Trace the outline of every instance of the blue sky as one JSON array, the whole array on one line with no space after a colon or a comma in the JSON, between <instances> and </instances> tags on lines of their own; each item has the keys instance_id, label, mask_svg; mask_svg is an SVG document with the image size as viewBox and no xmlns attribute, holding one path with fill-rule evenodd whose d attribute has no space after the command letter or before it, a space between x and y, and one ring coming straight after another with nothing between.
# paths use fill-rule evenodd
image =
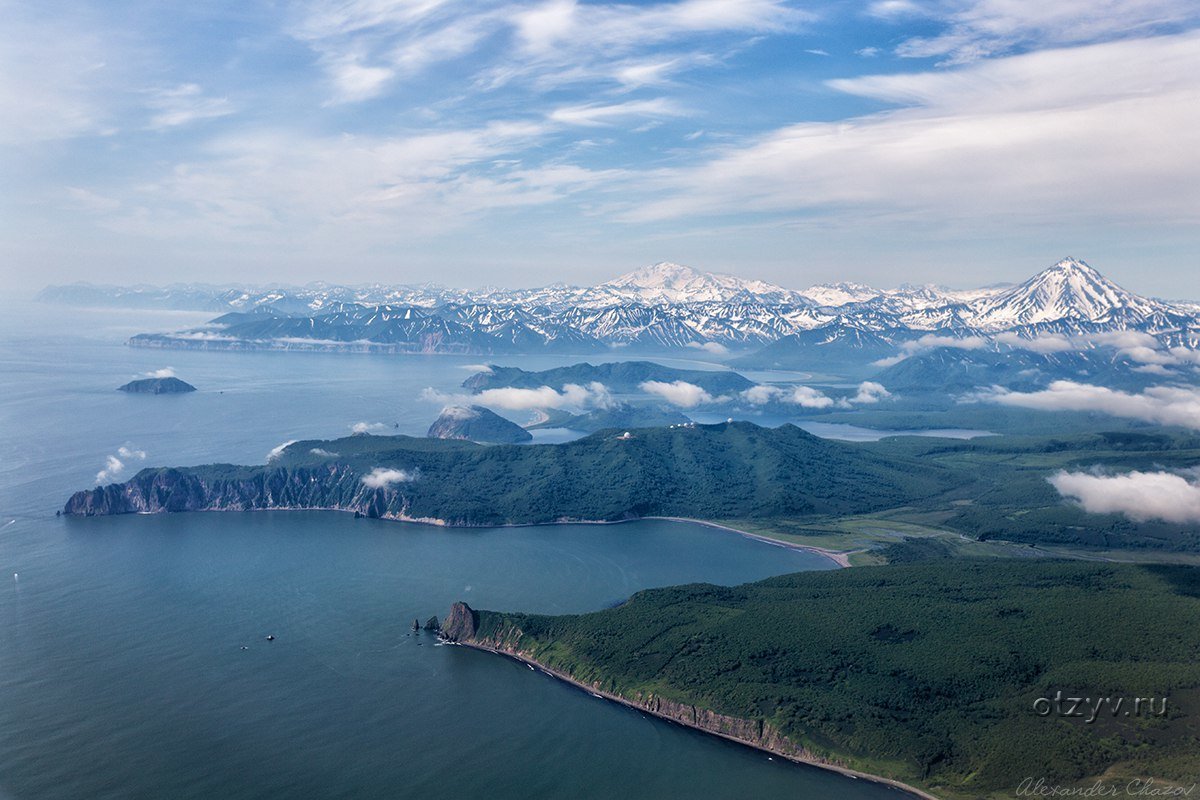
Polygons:
<instances>
[{"instance_id":1,"label":"blue sky","mask_svg":"<svg viewBox=\"0 0 1200 800\"><path fill-rule=\"evenodd\" d=\"M309 281L538 285L553 281L592 282L662 259L799 286L840 278L884 285L930 281L960 286L1018 279L1071 253L1133 288L1162 296L1200 296L1200 5L1179 0L896 0L799 3L776 0L679 0L668 2L345 0L334 2L107 2L11 3L0 0L0 249L6 285L21 292L50 282Z\"/></svg>"}]
</instances>

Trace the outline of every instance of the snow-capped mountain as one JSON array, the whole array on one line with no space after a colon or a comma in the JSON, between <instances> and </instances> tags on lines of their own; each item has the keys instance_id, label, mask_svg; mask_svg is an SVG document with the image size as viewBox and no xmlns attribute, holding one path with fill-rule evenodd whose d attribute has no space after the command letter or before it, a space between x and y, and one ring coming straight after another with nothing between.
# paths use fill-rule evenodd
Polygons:
<instances>
[{"instance_id":1,"label":"snow-capped mountain","mask_svg":"<svg viewBox=\"0 0 1200 800\"><path fill-rule=\"evenodd\" d=\"M814 285L798 293L820 307L838 307L853 303L860 303L869 301L882 295L882 292L864 284L849 282L838 282Z\"/></svg>"},{"instance_id":2,"label":"snow-capped mountain","mask_svg":"<svg viewBox=\"0 0 1200 800\"><path fill-rule=\"evenodd\" d=\"M136 337L134 343L150 346L287 347L433 352L516 353L549 349L559 352L590 352L614 346L671 349L716 344L743 351L780 341L780 347L878 351L881 345L899 346L929 333L952 337L990 336L1007 331L1024 338L1131 330L1151 334L1166 346L1193 346L1200 338L1200 306L1145 298L1121 288L1083 261L1067 257L1018 285L959 290L930 285L881 290L854 283L832 283L797 291L756 280L702 272L678 264L658 263L591 287L556 285L533 289L452 289L436 285L350 287L331 285L244 287L181 286L120 288L79 285L47 288L40 299L68 304L233 310L204 327L190 332Z\"/></svg>"},{"instance_id":3,"label":"snow-capped mountain","mask_svg":"<svg viewBox=\"0 0 1200 800\"><path fill-rule=\"evenodd\" d=\"M782 303L803 304L807 301L801 293L758 280L749 280L731 275L701 272L689 267L667 262L661 262L623 275L594 287L591 291L601 299L608 297L648 305L665 305L701 302L729 302L737 300L751 300L764 303Z\"/></svg>"},{"instance_id":4,"label":"snow-capped mountain","mask_svg":"<svg viewBox=\"0 0 1200 800\"><path fill-rule=\"evenodd\" d=\"M1170 314L1175 310L1164 303L1139 296L1125 290L1102 275L1084 261L1068 257L1023 283L972 304L969 319L972 325L982 330L1006 330L1026 325L1036 325L1068 320L1102 324L1120 313L1130 321L1147 320L1158 314Z\"/></svg>"}]
</instances>

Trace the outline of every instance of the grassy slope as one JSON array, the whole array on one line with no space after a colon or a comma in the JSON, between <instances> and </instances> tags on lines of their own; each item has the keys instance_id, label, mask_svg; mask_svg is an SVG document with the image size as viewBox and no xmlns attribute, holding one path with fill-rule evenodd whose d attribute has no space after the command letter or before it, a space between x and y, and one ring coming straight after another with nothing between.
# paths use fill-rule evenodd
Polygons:
<instances>
[{"instance_id":1,"label":"grassy slope","mask_svg":"<svg viewBox=\"0 0 1200 800\"><path fill-rule=\"evenodd\" d=\"M591 614L554 617L480 612L481 637L519 629L516 646L541 662L607 691L630 697L647 692L734 716L771 721L793 740L853 768L898 779L949 796L1007 796L1029 775L1070 782L1106 773L1186 781L1200 771L1200 571L1189 567L1141 567L1053 561L1028 562L990 560L888 567L786 576L735 588L695 585L641 592L620 607ZM1031 712L1033 699L1061 690L1073 694L1170 697L1168 718L1106 718L1088 726L1083 720L1036 716Z\"/></svg>"}]
</instances>

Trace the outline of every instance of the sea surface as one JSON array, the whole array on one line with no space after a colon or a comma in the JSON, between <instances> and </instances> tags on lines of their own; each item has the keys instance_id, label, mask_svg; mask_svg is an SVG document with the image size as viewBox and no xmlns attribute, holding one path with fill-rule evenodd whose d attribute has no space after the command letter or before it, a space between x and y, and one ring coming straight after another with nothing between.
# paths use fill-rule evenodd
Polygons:
<instances>
[{"instance_id":1,"label":"sea surface","mask_svg":"<svg viewBox=\"0 0 1200 800\"><path fill-rule=\"evenodd\" d=\"M143 466L263 462L271 448L291 439L347 435L356 424L371 431L422 434L439 409L421 391L454 392L480 358L160 351L124 347L129 334L194 325L208 314L98 311L11 304L0 315L0 798L15 800L134 798L623 798L899 798L897 790L787 762L608 703L505 658L438 644L432 635L410 631L412 619L444 614L455 599L485 608L566 614L601 609L643 588L697 581L733 584L788 572L832 567L826 559L698 525L663 521L467 530L444 529L317 512L216 513L71 519L54 516L70 493L104 478L122 480ZM200 389L194 394L156 397L118 393L115 387L144 373L169 368ZM503 359L531 369L572 362L570 358Z\"/></svg>"}]
</instances>

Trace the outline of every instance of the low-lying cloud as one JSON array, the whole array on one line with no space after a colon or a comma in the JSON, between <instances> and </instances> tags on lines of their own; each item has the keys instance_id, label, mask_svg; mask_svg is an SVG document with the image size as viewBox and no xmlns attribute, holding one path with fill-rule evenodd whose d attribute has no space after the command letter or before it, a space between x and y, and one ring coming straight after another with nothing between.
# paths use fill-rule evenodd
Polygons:
<instances>
[{"instance_id":1,"label":"low-lying cloud","mask_svg":"<svg viewBox=\"0 0 1200 800\"><path fill-rule=\"evenodd\" d=\"M438 403L444 406L473 404L495 409L518 411L549 409L561 409L580 410L591 408L607 408L612 406L614 401L607 387L603 383L592 381L585 386L569 383L564 385L561 391L545 385L535 388L523 388L507 387L488 389L474 395L448 394L429 387L420 394L421 399Z\"/></svg>"},{"instance_id":2,"label":"low-lying cloud","mask_svg":"<svg viewBox=\"0 0 1200 800\"><path fill-rule=\"evenodd\" d=\"M143 373L144 377L149 378L166 378L175 377L176 373L173 367L168 366L157 370L154 370Z\"/></svg>"},{"instance_id":3,"label":"low-lying cloud","mask_svg":"<svg viewBox=\"0 0 1200 800\"><path fill-rule=\"evenodd\" d=\"M331 458L335 458L339 456L338 453L326 450L318 447L310 449L310 454L322 457Z\"/></svg>"},{"instance_id":4,"label":"low-lying cloud","mask_svg":"<svg viewBox=\"0 0 1200 800\"><path fill-rule=\"evenodd\" d=\"M885 367L893 365L920 353L939 348L948 348L968 350L976 350L984 348L988 345L988 340L980 336L957 337L933 334L926 334L917 339L905 342L900 347L901 352L895 356L884 358L874 362L875 366Z\"/></svg>"},{"instance_id":5,"label":"low-lying cloud","mask_svg":"<svg viewBox=\"0 0 1200 800\"><path fill-rule=\"evenodd\" d=\"M688 342L686 346L690 348L697 349L716 355L723 355L729 352L727 347L717 342Z\"/></svg>"},{"instance_id":6,"label":"low-lying cloud","mask_svg":"<svg viewBox=\"0 0 1200 800\"><path fill-rule=\"evenodd\" d=\"M1149 387L1139 394L1065 380L1051 382L1047 389L1030 392L1014 392L1003 387L995 386L979 394L979 399L1004 405L1042 410L1092 411L1167 425L1177 425L1200 431L1200 387L1161 386Z\"/></svg>"},{"instance_id":7,"label":"low-lying cloud","mask_svg":"<svg viewBox=\"0 0 1200 800\"><path fill-rule=\"evenodd\" d=\"M865 381L860 383L854 395L835 399L817 389L802 385L787 387L763 384L757 385L743 392L741 396L753 405L765 405L771 403L783 403L797 405L803 408L821 409L834 407L849 408L857 404L874 404L885 398L891 397L891 393L881 384L873 381Z\"/></svg>"},{"instance_id":8,"label":"low-lying cloud","mask_svg":"<svg viewBox=\"0 0 1200 800\"><path fill-rule=\"evenodd\" d=\"M1200 522L1200 485L1176 474L1165 472L1145 472L1135 471L1121 475L1108 476L1088 473L1059 471L1048 480L1061 495L1076 502L1086 511L1093 513L1118 513L1138 522L1158 519L1174 523Z\"/></svg>"},{"instance_id":9,"label":"low-lying cloud","mask_svg":"<svg viewBox=\"0 0 1200 800\"><path fill-rule=\"evenodd\" d=\"M357 434L367 434L384 432L388 430L388 426L380 422L375 422L359 421L350 426L352 433Z\"/></svg>"},{"instance_id":10,"label":"low-lying cloud","mask_svg":"<svg viewBox=\"0 0 1200 800\"><path fill-rule=\"evenodd\" d=\"M298 441L293 439L284 442L270 450L266 457L267 463L270 463L280 458L287 448Z\"/></svg>"},{"instance_id":11,"label":"low-lying cloud","mask_svg":"<svg viewBox=\"0 0 1200 800\"><path fill-rule=\"evenodd\" d=\"M104 467L96 474L95 479L96 484L104 484L113 482L125 472L129 462L134 461L143 461L146 457L145 451L127 446L121 446L115 454L107 455Z\"/></svg>"},{"instance_id":12,"label":"low-lying cloud","mask_svg":"<svg viewBox=\"0 0 1200 800\"><path fill-rule=\"evenodd\" d=\"M703 388L695 384L681 380L671 382L653 381L645 381L638 386L645 392L660 397L673 405L683 408L694 408L700 405L714 402L715 398Z\"/></svg>"},{"instance_id":13,"label":"low-lying cloud","mask_svg":"<svg viewBox=\"0 0 1200 800\"><path fill-rule=\"evenodd\" d=\"M859 384L857 393L848 401L853 404L873 404L877 403L882 399L891 397L891 393L880 383L871 381L865 381Z\"/></svg>"},{"instance_id":14,"label":"low-lying cloud","mask_svg":"<svg viewBox=\"0 0 1200 800\"><path fill-rule=\"evenodd\" d=\"M414 481L417 477L416 471L390 468L376 467L369 474L362 476L361 481L366 487L374 489L383 489L398 483L405 483Z\"/></svg>"}]
</instances>

